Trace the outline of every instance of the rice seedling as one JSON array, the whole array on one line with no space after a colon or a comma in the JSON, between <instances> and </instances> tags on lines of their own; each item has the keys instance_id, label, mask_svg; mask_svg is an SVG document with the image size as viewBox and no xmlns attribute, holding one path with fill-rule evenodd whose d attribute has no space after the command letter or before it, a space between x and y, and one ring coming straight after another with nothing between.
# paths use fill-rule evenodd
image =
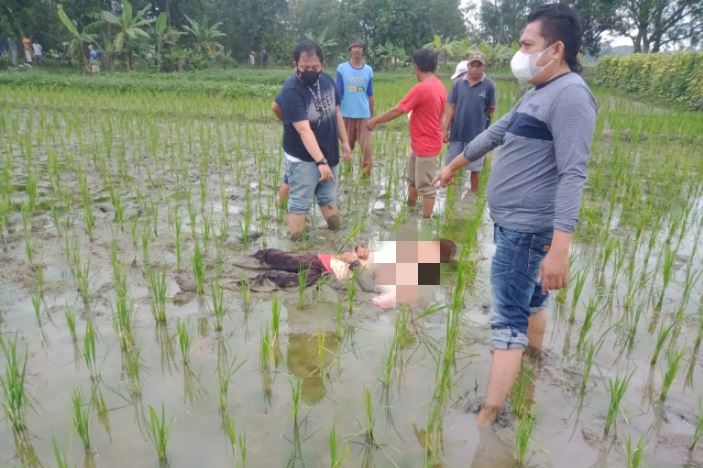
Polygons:
<instances>
[{"instance_id":1,"label":"rice seedling","mask_svg":"<svg viewBox=\"0 0 703 468\"><path fill-rule=\"evenodd\" d=\"M589 301L586 309L584 321L580 329L579 336L577 343L577 349L579 353L583 352L583 347L587 335L593 325L594 319L598 313L599 302L597 298L591 298Z\"/></svg>"},{"instance_id":2,"label":"rice seedling","mask_svg":"<svg viewBox=\"0 0 703 468\"><path fill-rule=\"evenodd\" d=\"M664 253L664 260L662 270L662 287L658 301L655 307L656 310L661 310L666 290L671 280L673 273L673 268L676 256L676 252L668 247ZM656 319L658 315L657 313L650 324L649 330L652 334L656 325Z\"/></svg>"},{"instance_id":3,"label":"rice seedling","mask_svg":"<svg viewBox=\"0 0 703 468\"><path fill-rule=\"evenodd\" d=\"M31 298L31 300L37 325L40 329L42 326L41 312L42 306L42 296L38 293L34 293Z\"/></svg>"},{"instance_id":4,"label":"rice seedling","mask_svg":"<svg viewBox=\"0 0 703 468\"><path fill-rule=\"evenodd\" d=\"M374 412L372 399L371 394L368 388L364 387L364 414L365 418L363 431L365 442L370 444L374 442L374 438L375 416Z\"/></svg>"},{"instance_id":5,"label":"rice seedling","mask_svg":"<svg viewBox=\"0 0 703 468\"><path fill-rule=\"evenodd\" d=\"M357 285L355 279L351 278L348 283L347 288L348 315L351 315L353 310L354 304L355 299L357 291Z\"/></svg>"},{"instance_id":6,"label":"rice seedling","mask_svg":"<svg viewBox=\"0 0 703 468\"><path fill-rule=\"evenodd\" d=\"M123 368L127 377L127 381L130 393L134 396L141 395L141 352L139 348L134 346L127 351L123 357Z\"/></svg>"},{"instance_id":7,"label":"rice seedling","mask_svg":"<svg viewBox=\"0 0 703 468\"><path fill-rule=\"evenodd\" d=\"M679 366L684 353L683 349L676 352L670 350L667 357L667 369L664 376L662 387L659 398L662 402L666 400L670 388L678 372Z\"/></svg>"},{"instance_id":8,"label":"rice seedling","mask_svg":"<svg viewBox=\"0 0 703 468\"><path fill-rule=\"evenodd\" d=\"M340 450L336 428L334 421L332 427L330 431L328 440L330 453L330 468L340 468L345 458L343 453L340 453Z\"/></svg>"},{"instance_id":9,"label":"rice seedling","mask_svg":"<svg viewBox=\"0 0 703 468\"><path fill-rule=\"evenodd\" d=\"M162 269L154 269L152 268L147 270L147 277L148 287L151 297L151 309L154 319L157 323L166 324L166 272Z\"/></svg>"},{"instance_id":10,"label":"rice seedling","mask_svg":"<svg viewBox=\"0 0 703 468\"><path fill-rule=\"evenodd\" d=\"M247 187L245 191L245 201L243 211L241 217L240 227L241 233L242 245L245 250L249 247L251 240L251 230L253 213L252 212L251 196L250 189Z\"/></svg>"},{"instance_id":11,"label":"rice seedling","mask_svg":"<svg viewBox=\"0 0 703 468\"><path fill-rule=\"evenodd\" d=\"M196 292L200 294L204 293L205 275L204 262L199 242L196 239L192 261L193 275L194 275L196 286Z\"/></svg>"},{"instance_id":12,"label":"rice seedling","mask_svg":"<svg viewBox=\"0 0 703 468\"><path fill-rule=\"evenodd\" d=\"M92 384L90 404L95 410L99 423L101 423L109 437L111 440L111 432L109 418L109 411L98 382Z\"/></svg>"},{"instance_id":13,"label":"rice seedling","mask_svg":"<svg viewBox=\"0 0 703 468\"><path fill-rule=\"evenodd\" d=\"M144 267L150 265L149 251L150 247L150 232L149 221L146 219L142 225L140 240L141 240L142 254L142 259Z\"/></svg>"},{"instance_id":14,"label":"rice seedling","mask_svg":"<svg viewBox=\"0 0 703 468\"><path fill-rule=\"evenodd\" d=\"M181 269L182 255L181 243L182 235L182 221L180 215L180 211L178 206L176 206L174 212L173 222L174 230L174 244L176 260L176 265L177 269Z\"/></svg>"},{"instance_id":15,"label":"rice seedling","mask_svg":"<svg viewBox=\"0 0 703 468\"><path fill-rule=\"evenodd\" d=\"M278 340L279 334L280 322L281 306L278 297L274 296L271 303L272 318L271 323L271 332L273 340Z\"/></svg>"},{"instance_id":16,"label":"rice seedling","mask_svg":"<svg viewBox=\"0 0 703 468\"><path fill-rule=\"evenodd\" d=\"M89 451L91 447L90 440L89 415L90 411L90 405L86 407L84 401L82 393L80 390L75 390L72 394L73 422L76 430L83 443L84 450Z\"/></svg>"},{"instance_id":17,"label":"rice seedling","mask_svg":"<svg viewBox=\"0 0 703 468\"><path fill-rule=\"evenodd\" d=\"M527 466L527 453L530 443L531 436L533 431L535 422L534 417L531 413L527 412L521 419L516 432L516 442L515 447L516 459L519 466Z\"/></svg>"},{"instance_id":18,"label":"rice seedling","mask_svg":"<svg viewBox=\"0 0 703 468\"><path fill-rule=\"evenodd\" d=\"M534 365L527 360L523 359L520 371L512 389L511 400L511 404L514 415L519 418L529 417L529 409L532 403L530 394L534 384Z\"/></svg>"},{"instance_id":19,"label":"rice seedling","mask_svg":"<svg viewBox=\"0 0 703 468\"><path fill-rule=\"evenodd\" d=\"M149 416L147 429L157 454L158 461L161 463L166 463L168 459L167 454L167 447L170 434L170 427L166 422L164 405L162 404L160 416L153 407L149 404Z\"/></svg>"},{"instance_id":20,"label":"rice seedling","mask_svg":"<svg viewBox=\"0 0 703 468\"><path fill-rule=\"evenodd\" d=\"M215 331L221 332L223 329L223 324L224 316L226 312L224 301L224 291L217 281L212 284L211 291L212 307L212 312L215 319Z\"/></svg>"},{"instance_id":21,"label":"rice seedling","mask_svg":"<svg viewBox=\"0 0 703 468\"><path fill-rule=\"evenodd\" d=\"M65 315L67 326L69 330L70 336L73 343L75 344L77 343L76 322L75 315L72 308L66 304L65 309Z\"/></svg>"},{"instance_id":22,"label":"rice seedling","mask_svg":"<svg viewBox=\"0 0 703 468\"><path fill-rule=\"evenodd\" d=\"M0 384L4 398L3 405L6 419L8 420L14 433L18 434L26 429L26 407L28 402L25 385L26 380L27 360L28 355L26 348L23 357L18 357L17 348L17 336L16 334L11 342L0 338L0 346L5 357L5 365L4 374L0 376Z\"/></svg>"},{"instance_id":23,"label":"rice seedling","mask_svg":"<svg viewBox=\"0 0 703 468\"><path fill-rule=\"evenodd\" d=\"M301 387L301 383L300 379L296 379L294 384L292 385L291 400L291 421L295 430L297 430L298 426L298 420L300 403Z\"/></svg>"},{"instance_id":24,"label":"rice seedling","mask_svg":"<svg viewBox=\"0 0 703 468\"><path fill-rule=\"evenodd\" d=\"M244 434L239 434L238 439L238 443L240 455L240 463L242 468L246 468L247 464L247 455L246 436L245 432Z\"/></svg>"},{"instance_id":25,"label":"rice seedling","mask_svg":"<svg viewBox=\"0 0 703 468\"><path fill-rule=\"evenodd\" d=\"M343 335L343 320L342 315L344 310L344 306L342 302L338 302L335 309L335 332L336 336L341 338Z\"/></svg>"},{"instance_id":26,"label":"rice seedling","mask_svg":"<svg viewBox=\"0 0 703 468\"><path fill-rule=\"evenodd\" d=\"M251 307L252 301L251 291L250 286L249 279L243 276L240 280L240 293L243 305L244 311L249 311Z\"/></svg>"},{"instance_id":27,"label":"rice seedling","mask_svg":"<svg viewBox=\"0 0 703 468\"><path fill-rule=\"evenodd\" d=\"M627 468L638 468L641 464L644 451L644 439L640 438L636 446L633 448L631 439L628 435L625 442L625 450L627 462Z\"/></svg>"},{"instance_id":28,"label":"rice seedling","mask_svg":"<svg viewBox=\"0 0 703 468\"><path fill-rule=\"evenodd\" d=\"M698 417L697 418L694 431L689 449L689 452L693 452L699 442L703 436L703 399L699 399Z\"/></svg>"},{"instance_id":29,"label":"rice seedling","mask_svg":"<svg viewBox=\"0 0 703 468\"><path fill-rule=\"evenodd\" d=\"M610 399L608 411L604 428L604 436L607 437L611 429L616 423L617 417L620 411L621 404L630 382L633 372L626 377L622 377L618 374L614 379L610 378L607 384L607 389L610 395Z\"/></svg>"},{"instance_id":30,"label":"rice seedling","mask_svg":"<svg viewBox=\"0 0 703 468\"><path fill-rule=\"evenodd\" d=\"M572 291L571 305L569 319L569 323L574 323L575 319L575 312L579 302L585 283L587 275L585 270L583 270L578 272L575 276L574 281L574 285Z\"/></svg>"},{"instance_id":31,"label":"rice seedling","mask_svg":"<svg viewBox=\"0 0 703 468\"><path fill-rule=\"evenodd\" d=\"M52 443L54 455L56 462L57 468L70 468L66 457L65 451L61 450L57 443L55 438L52 438Z\"/></svg>"},{"instance_id":32,"label":"rice seedling","mask_svg":"<svg viewBox=\"0 0 703 468\"><path fill-rule=\"evenodd\" d=\"M298 272L297 293L298 291L298 309L303 310L306 306L305 294L305 290L307 286L307 275L310 269L300 269Z\"/></svg>"},{"instance_id":33,"label":"rice seedling","mask_svg":"<svg viewBox=\"0 0 703 468\"><path fill-rule=\"evenodd\" d=\"M670 325L665 327L663 324L660 326L659 330L655 344L655 348L653 352L652 356L650 360L650 366L653 367L656 365L659 356L663 348L666 341L669 337L675 323L671 323Z\"/></svg>"},{"instance_id":34,"label":"rice seedling","mask_svg":"<svg viewBox=\"0 0 703 468\"><path fill-rule=\"evenodd\" d=\"M190 338L188 329L187 325L178 319L176 323L176 332L183 362L184 366L188 366L190 362Z\"/></svg>"},{"instance_id":35,"label":"rice seedling","mask_svg":"<svg viewBox=\"0 0 703 468\"><path fill-rule=\"evenodd\" d=\"M84 337L84 350L83 355L85 363L91 374L91 377L97 378L96 344L96 336L92 319L87 319Z\"/></svg>"}]
</instances>

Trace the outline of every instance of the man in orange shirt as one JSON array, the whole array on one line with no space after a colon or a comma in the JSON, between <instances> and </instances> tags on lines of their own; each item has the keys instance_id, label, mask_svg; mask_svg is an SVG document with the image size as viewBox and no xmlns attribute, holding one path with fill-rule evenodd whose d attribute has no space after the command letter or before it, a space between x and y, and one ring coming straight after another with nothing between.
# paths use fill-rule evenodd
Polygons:
<instances>
[{"instance_id":1,"label":"man in orange shirt","mask_svg":"<svg viewBox=\"0 0 703 468\"><path fill-rule=\"evenodd\" d=\"M423 217L427 218L431 217L435 203L436 189L432 183L437 171L437 160L443 144L443 135L441 127L442 114L444 114L447 95L444 85L434 74L437 64L437 54L432 50L424 48L417 51L413 57L415 73L418 82L398 104L381 115L370 119L366 125L371 132L377 124L390 121L405 113L412 112L409 125L412 152L409 159L407 178L408 182L408 206L415 206L419 195L423 195Z\"/></svg>"},{"instance_id":2,"label":"man in orange shirt","mask_svg":"<svg viewBox=\"0 0 703 468\"><path fill-rule=\"evenodd\" d=\"M26 62L26 64L31 66L32 62L33 51L32 46L32 40L26 35L23 36L22 42L24 50Z\"/></svg>"}]
</instances>

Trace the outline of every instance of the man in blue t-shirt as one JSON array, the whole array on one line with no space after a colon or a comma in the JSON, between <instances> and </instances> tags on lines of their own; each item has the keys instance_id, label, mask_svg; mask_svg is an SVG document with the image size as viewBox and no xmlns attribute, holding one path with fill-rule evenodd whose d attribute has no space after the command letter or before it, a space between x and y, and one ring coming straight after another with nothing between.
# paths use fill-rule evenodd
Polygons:
<instances>
[{"instance_id":1,"label":"man in blue t-shirt","mask_svg":"<svg viewBox=\"0 0 703 468\"><path fill-rule=\"evenodd\" d=\"M362 172L365 177L370 175L372 165L371 134L368 130L366 124L367 120L373 116L373 69L364 62L365 45L361 40L355 39L350 42L348 49L350 57L349 61L339 64L337 68L336 79L337 88L341 101L341 111L352 151L358 140L362 153Z\"/></svg>"},{"instance_id":2,"label":"man in blue t-shirt","mask_svg":"<svg viewBox=\"0 0 703 468\"><path fill-rule=\"evenodd\" d=\"M333 79L322 71L324 61L322 51L317 43L305 39L295 47L293 56L297 72L285 82L278 98L283 126L283 148L286 160L286 176L289 184L288 213L287 221L291 237L298 238L305 226L305 218L315 197L330 230L338 230L341 225L336 203L337 183L337 167L339 160L339 148L337 138L341 142L345 161L352 157L339 105L340 101Z\"/></svg>"}]
</instances>

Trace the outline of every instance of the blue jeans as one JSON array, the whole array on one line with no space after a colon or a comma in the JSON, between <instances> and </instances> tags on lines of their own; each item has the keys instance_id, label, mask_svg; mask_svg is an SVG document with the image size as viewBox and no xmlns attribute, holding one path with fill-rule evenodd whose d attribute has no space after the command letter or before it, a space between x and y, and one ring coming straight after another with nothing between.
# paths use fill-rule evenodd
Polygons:
<instances>
[{"instance_id":1,"label":"blue jeans","mask_svg":"<svg viewBox=\"0 0 703 468\"><path fill-rule=\"evenodd\" d=\"M552 239L552 230L535 233L524 233L502 227L496 224L494 228L494 241L496 248L491 267L492 304L491 317L491 344L494 349L507 349L526 348L528 343L527 332L529 316L543 308L549 293L543 293L539 272L541 263L549 249Z\"/></svg>"},{"instance_id":2,"label":"blue jeans","mask_svg":"<svg viewBox=\"0 0 703 468\"><path fill-rule=\"evenodd\" d=\"M313 202L313 198L316 198L319 206L335 205L336 201L338 166L331 168L333 175L333 179L324 182L320 181L320 175L319 170L314 162L292 162L288 161L285 165L286 176L289 185L288 212L292 214L304 214L308 212Z\"/></svg>"}]
</instances>

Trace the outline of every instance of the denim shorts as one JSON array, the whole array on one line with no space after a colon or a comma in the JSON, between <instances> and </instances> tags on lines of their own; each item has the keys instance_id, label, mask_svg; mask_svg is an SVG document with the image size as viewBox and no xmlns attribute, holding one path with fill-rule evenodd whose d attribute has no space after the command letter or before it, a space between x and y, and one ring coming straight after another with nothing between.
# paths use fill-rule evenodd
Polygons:
<instances>
[{"instance_id":1,"label":"denim shorts","mask_svg":"<svg viewBox=\"0 0 703 468\"><path fill-rule=\"evenodd\" d=\"M548 293L542 293L540 274L540 264L548 251L552 240L552 230L535 233L525 233L502 227L496 224L494 228L494 241L496 248L491 267L492 305L491 314L491 344L494 349L509 349L526 348L528 343L527 334L529 316L545 307Z\"/></svg>"},{"instance_id":2,"label":"denim shorts","mask_svg":"<svg viewBox=\"0 0 703 468\"><path fill-rule=\"evenodd\" d=\"M320 181L320 175L319 170L315 163L306 161L294 162L288 161L285 165L286 176L289 186L288 212L294 214L304 214L308 212L313 202L313 198L316 198L319 206L333 205L336 201L338 170L337 166L332 168L333 179L324 182Z\"/></svg>"}]
</instances>

